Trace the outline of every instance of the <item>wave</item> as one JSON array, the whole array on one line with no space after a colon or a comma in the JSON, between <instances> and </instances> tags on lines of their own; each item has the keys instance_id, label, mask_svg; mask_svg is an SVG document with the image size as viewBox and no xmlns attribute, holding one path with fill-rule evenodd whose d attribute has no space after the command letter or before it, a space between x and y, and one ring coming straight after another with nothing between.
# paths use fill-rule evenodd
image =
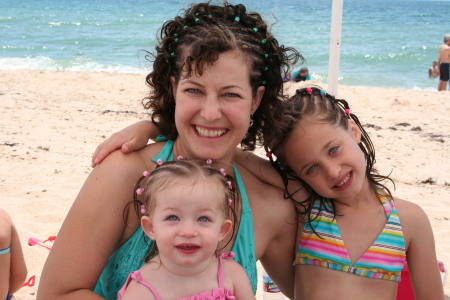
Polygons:
<instances>
[{"instance_id":1,"label":"wave","mask_svg":"<svg viewBox=\"0 0 450 300\"><path fill-rule=\"evenodd\" d=\"M26 57L22 58L16 57L12 57L0 58L0 70L22 70L26 69L31 70L40 70L59 71L63 70L74 71L84 71L121 73L144 74L149 73L149 69L144 67L140 68L116 64L103 64L81 57L65 61L59 61L43 56L38 56L36 57Z\"/></svg>"}]
</instances>

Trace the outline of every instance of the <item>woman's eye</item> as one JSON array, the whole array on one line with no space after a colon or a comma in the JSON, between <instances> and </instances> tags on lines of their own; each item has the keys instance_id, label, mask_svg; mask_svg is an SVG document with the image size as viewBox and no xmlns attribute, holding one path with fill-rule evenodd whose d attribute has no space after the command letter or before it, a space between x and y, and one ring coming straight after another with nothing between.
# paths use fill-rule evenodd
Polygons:
<instances>
[{"instance_id":1,"label":"woman's eye","mask_svg":"<svg viewBox=\"0 0 450 300\"><path fill-rule=\"evenodd\" d=\"M190 88L186 90L187 92L196 94L201 92L197 89L191 88Z\"/></svg>"},{"instance_id":2,"label":"woman's eye","mask_svg":"<svg viewBox=\"0 0 450 300\"><path fill-rule=\"evenodd\" d=\"M337 146L333 147L332 147L329 152L330 154L334 154L336 152L338 152L336 151L340 148Z\"/></svg>"},{"instance_id":3,"label":"woman's eye","mask_svg":"<svg viewBox=\"0 0 450 300\"><path fill-rule=\"evenodd\" d=\"M168 217L167 216L167 220L172 221L176 221L180 219L176 216L173 215Z\"/></svg>"},{"instance_id":4,"label":"woman's eye","mask_svg":"<svg viewBox=\"0 0 450 300\"><path fill-rule=\"evenodd\" d=\"M314 165L310 167L307 171L308 174L314 171L317 167L317 165Z\"/></svg>"},{"instance_id":5,"label":"woman's eye","mask_svg":"<svg viewBox=\"0 0 450 300\"><path fill-rule=\"evenodd\" d=\"M204 217L201 217L197 220L200 222L207 222L211 220L207 217L203 216Z\"/></svg>"},{"instance_id":6,"label":"woman's eye","mask_svg":"<svg viewBox=\"0 0 450 300\"><path fill-rule=\"evenodd\" d=\"M234 93L226 93L226 96L229 97L234 97L232 98L236 97L239 97L239 95Z\"/></svg>"}]
</instances>

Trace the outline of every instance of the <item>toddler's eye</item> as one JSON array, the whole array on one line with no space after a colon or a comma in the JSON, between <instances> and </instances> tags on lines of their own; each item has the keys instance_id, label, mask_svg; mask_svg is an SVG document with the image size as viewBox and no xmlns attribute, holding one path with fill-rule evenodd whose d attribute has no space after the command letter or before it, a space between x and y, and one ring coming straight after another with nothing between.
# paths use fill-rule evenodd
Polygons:
<instances>
[{"instance_id":1,"label":"toddler's eye","mask_svg":"<svg viewBox=\"0 0 450 300\"><path fill-rule=\"evenodd\" d=\"M176 221L180 219L176 216L172 215L168 217L167 216L167 220L172 221Z\"/></svg>"},{"instance_id":2,"label":"toddler's eye","mask_svg":"<svg viewBox=\"0 0 450 300\"><path fill-rule=\"evenodd\" d=\"M203 216L199 218L198 221L201 222L207 222L211 220L207 217Z\"/></svg>"}]
</instances>

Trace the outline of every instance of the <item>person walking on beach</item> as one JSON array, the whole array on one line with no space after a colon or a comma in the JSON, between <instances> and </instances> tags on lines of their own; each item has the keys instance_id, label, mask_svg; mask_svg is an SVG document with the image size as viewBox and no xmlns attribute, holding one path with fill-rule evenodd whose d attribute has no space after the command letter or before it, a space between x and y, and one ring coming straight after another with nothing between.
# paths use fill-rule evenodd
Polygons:
<instances>
[{"instance_id":1,"label":"person walking on beach","mask_svg":"<svg viewBox=\"0 0 450 300\"><path fill-rule=\"evenodd\" d=\"M437 65L437 63L438 62L434 61L433 60L432 65L429 69L429 78L436 78L438 76L439 72Z\"/></svg>"},{"instance_id":2,"label":"person walking on beach","mask_svg":"<svg viewBox=\"0 0 450 300\"><path fill-rule=\"evenodd\" d=\"M445 91L447 87L447 85L450 79L450 34L445 34L443 37L444 42L443 43L439 48L439 54L437 64L439 68L440 80L438 86L438 91Z\"/></svg>"}]
</instances>

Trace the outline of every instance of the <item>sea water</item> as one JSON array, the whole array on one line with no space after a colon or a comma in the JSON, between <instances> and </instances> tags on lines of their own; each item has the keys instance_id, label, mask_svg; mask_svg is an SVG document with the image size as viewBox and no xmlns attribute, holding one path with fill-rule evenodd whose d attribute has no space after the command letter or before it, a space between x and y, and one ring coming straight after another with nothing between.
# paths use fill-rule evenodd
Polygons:
<instances>
[{"instance_id":1,"label":"sea water","mask_svg":"<svg viewBox=\"0 0 450 300\"><path fill-rule=\"evenodd\" d=\"M156 32L166 20L173 18L181 8L187 7L191 2L187 0L121 0L0 0L0 70L34 69L49 70L98 71L145 74L151 70L151 64L145 57L145 50L153 52L156 44ZM437 58L443 35L450 32L450 1L344 0L339 80L339 84L351 86L369 86L429 90L436 90L438 79L428 79L428 69ZM232 3L241 3L247 6L248 10L260 12L271 26L272 31L282 45L295 47L304 56L312 78L327 83L332 0L231 0Z\"/></svg>"}]
</instances>

